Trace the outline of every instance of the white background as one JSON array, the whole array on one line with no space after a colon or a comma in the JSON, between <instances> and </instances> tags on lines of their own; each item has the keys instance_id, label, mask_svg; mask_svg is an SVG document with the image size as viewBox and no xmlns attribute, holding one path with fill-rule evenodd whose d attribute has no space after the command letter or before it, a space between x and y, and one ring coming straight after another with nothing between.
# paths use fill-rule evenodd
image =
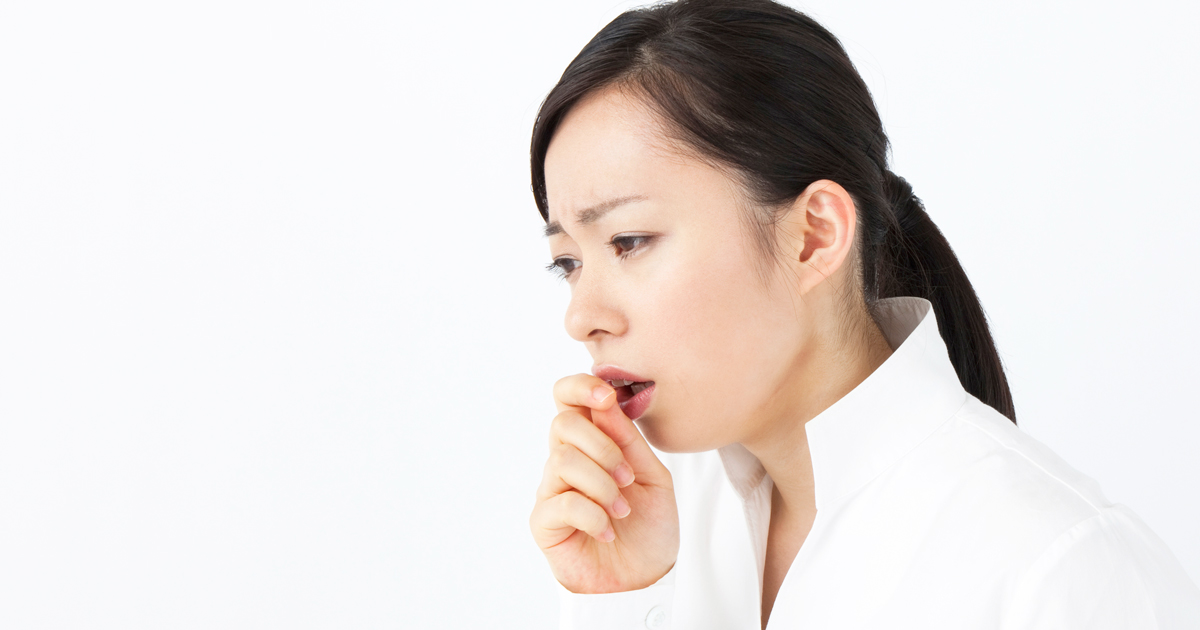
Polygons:
<instances>
[{"instance_id":1,"label":"white background","mask_svg":"<svg viewBox=\"0 0 1200 630\"><path fill-rule=\"evenodd\" d=\"M0 6L0 626L7 628L551 628L557 615L552 579L526 528L542 465L553 380L589 368L588 355L561 328L569 289L540 269L549 256L529 189L527 147L535 109L571 58L626 2L361 2L100 3L8 2ZM1102 484L1110 498L1133 507L1200 579L1200 413L1196 411L1197 265L1200 80L1200 4L1151 2L826 2L799 3L842 39L875 94L894 145L894 170L909 179L955 247L987 308L1011 379L1022 427Z\"/></svg>"}]
</instances>

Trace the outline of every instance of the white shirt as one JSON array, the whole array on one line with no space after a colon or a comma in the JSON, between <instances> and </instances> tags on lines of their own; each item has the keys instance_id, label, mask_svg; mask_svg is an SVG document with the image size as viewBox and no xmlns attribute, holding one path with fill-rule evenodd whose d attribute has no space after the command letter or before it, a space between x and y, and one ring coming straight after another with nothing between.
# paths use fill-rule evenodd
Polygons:
<instances>
[{"instance_id":1,"label":"white shirt","mask_svg":"<svg viewBox=\"0 0 1200 630\"><path fill-rule=\"evenodd\" d=\"M780 588L769 619L769 629L911 629L936 630L1200 629L1200 592L1165 545L1131 510L1107 500L1093 480L1076 471L989 406L964 391L949 360L929 302L915 297L884 300L880 325L895 353L858 387L805 425L813 466L817 515ZM637 591L597 595L574 594L561 587L561 627L565 630L601 629L760 630L762 580L773 483L756 457L737 444L701 454L660 454L674 479L680 522L680 549L676 565L656 584Z\"/></svg>"}]
</instances>

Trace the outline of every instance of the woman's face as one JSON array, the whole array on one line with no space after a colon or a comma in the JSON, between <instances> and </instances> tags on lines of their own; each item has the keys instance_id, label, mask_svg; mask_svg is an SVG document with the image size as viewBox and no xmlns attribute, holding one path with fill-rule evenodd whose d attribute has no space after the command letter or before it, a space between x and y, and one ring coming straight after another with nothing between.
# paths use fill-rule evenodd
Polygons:
<instances>
[{"instance_id":1,"label":"woman's face","mask_svg":"<svg viewBox=\"0 0 1200 630\"><path fill-rule=\"evenodd\" d=\"M564 320L569 335L585 344L594 361L593 372L609 381L615 371L655 384L648 392L624 405L651 443L664 451L693 452L751 439L788 408L787 384L812 342L805 337L804 306L785 270L764 259L744 223L747 200L737 183L720 170L667 149L653 115L639 102L617 90L606 90L586 98L570 111L554 136L545 161L551 255L565 272L573 294Z\"/></svg>"}]
</instances>

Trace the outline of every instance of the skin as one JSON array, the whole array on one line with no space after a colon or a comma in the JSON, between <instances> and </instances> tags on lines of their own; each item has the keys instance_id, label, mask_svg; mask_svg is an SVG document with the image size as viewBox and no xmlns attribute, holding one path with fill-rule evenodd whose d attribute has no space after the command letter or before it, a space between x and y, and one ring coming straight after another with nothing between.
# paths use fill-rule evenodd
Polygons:
<instances>
[{"instance_id":1,"label":"skin","mask_svg":"<svg viewBox=\"0 0 1200 630\"><path fill-rule=\"evenodd\" d=\"M804 424L857 386L892 353L865 309L854 273L856 217L853 199L838 183L816 181L784 209L774 233L776 255L768 260L746 226L754 203L730 173L691 156L668 140L660 121L637 97L616 87L587 96L566 115L551 143L545 160L549 221L562 229L548 238L552 256L566 273L573 294L564 320L568 334L585 345L597 366L612 365L656 383L653 402L635 424L622 413L608 384L586 373L567 377L555 384L554 397L560 413L551 423L549 457L529 525L559 582L575 593L602 593L646 588L671 570L678 550L678 519L670 475L648 445L667 452L698 452L740 442L760 460L775 484L764 574L762 621L765 628L778 588L816 518L812 469ZM628 200L599 215L582 211L614 199Z\"/></svg>"}]
</instances>

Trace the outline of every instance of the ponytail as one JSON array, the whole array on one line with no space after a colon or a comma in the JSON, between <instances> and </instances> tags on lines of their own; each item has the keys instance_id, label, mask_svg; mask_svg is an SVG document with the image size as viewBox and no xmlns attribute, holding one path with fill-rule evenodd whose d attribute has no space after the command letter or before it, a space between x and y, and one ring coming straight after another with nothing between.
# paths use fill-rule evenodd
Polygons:
<instances>
[{"instance_id":1,"label":"ponytail","mask_svg":"<svg viewBox=\"0 0 1200 630\"><path fill-rule=\"evenodd\" d=\"M886 170L887 139L869 91L836 38L808 16L770 0L682 0L624 12L595 35L566 69L539 109L531 141L531 175L535 202L544 219L548 219L544 162L552 136L569 110L587 95L613 85L638 93L661 118L674 138L704 157L740 173L750 196L764 209L787 207L813 182L824 178L838 183L855 198L862 238L860 245L864 303L871 312L878 298L912 295L931 301L952 362L965 389L1015 422L1011 395L981 305L951 249L905 181ZM774 236L767 229L756 234L765 252L774 247ZM773 225L772 217L758 217L757 225Z\"/></svg>"},{"instance_id":2,"label":"ponytail","mask_svg":"<svg viewBox=\"0 0 1200 630\"><path fill-rule=\"evenodd\" d=\"M924 298L932 303L942 337L963 388L1016 423L1011 392L981 304L961 265L944 236L931 219L905 179L885 169L883 180L885 199L890 203L895 221L886 232L876 257L876 289L878 297L912 296Z\"/></svg>"}]
</instances>

